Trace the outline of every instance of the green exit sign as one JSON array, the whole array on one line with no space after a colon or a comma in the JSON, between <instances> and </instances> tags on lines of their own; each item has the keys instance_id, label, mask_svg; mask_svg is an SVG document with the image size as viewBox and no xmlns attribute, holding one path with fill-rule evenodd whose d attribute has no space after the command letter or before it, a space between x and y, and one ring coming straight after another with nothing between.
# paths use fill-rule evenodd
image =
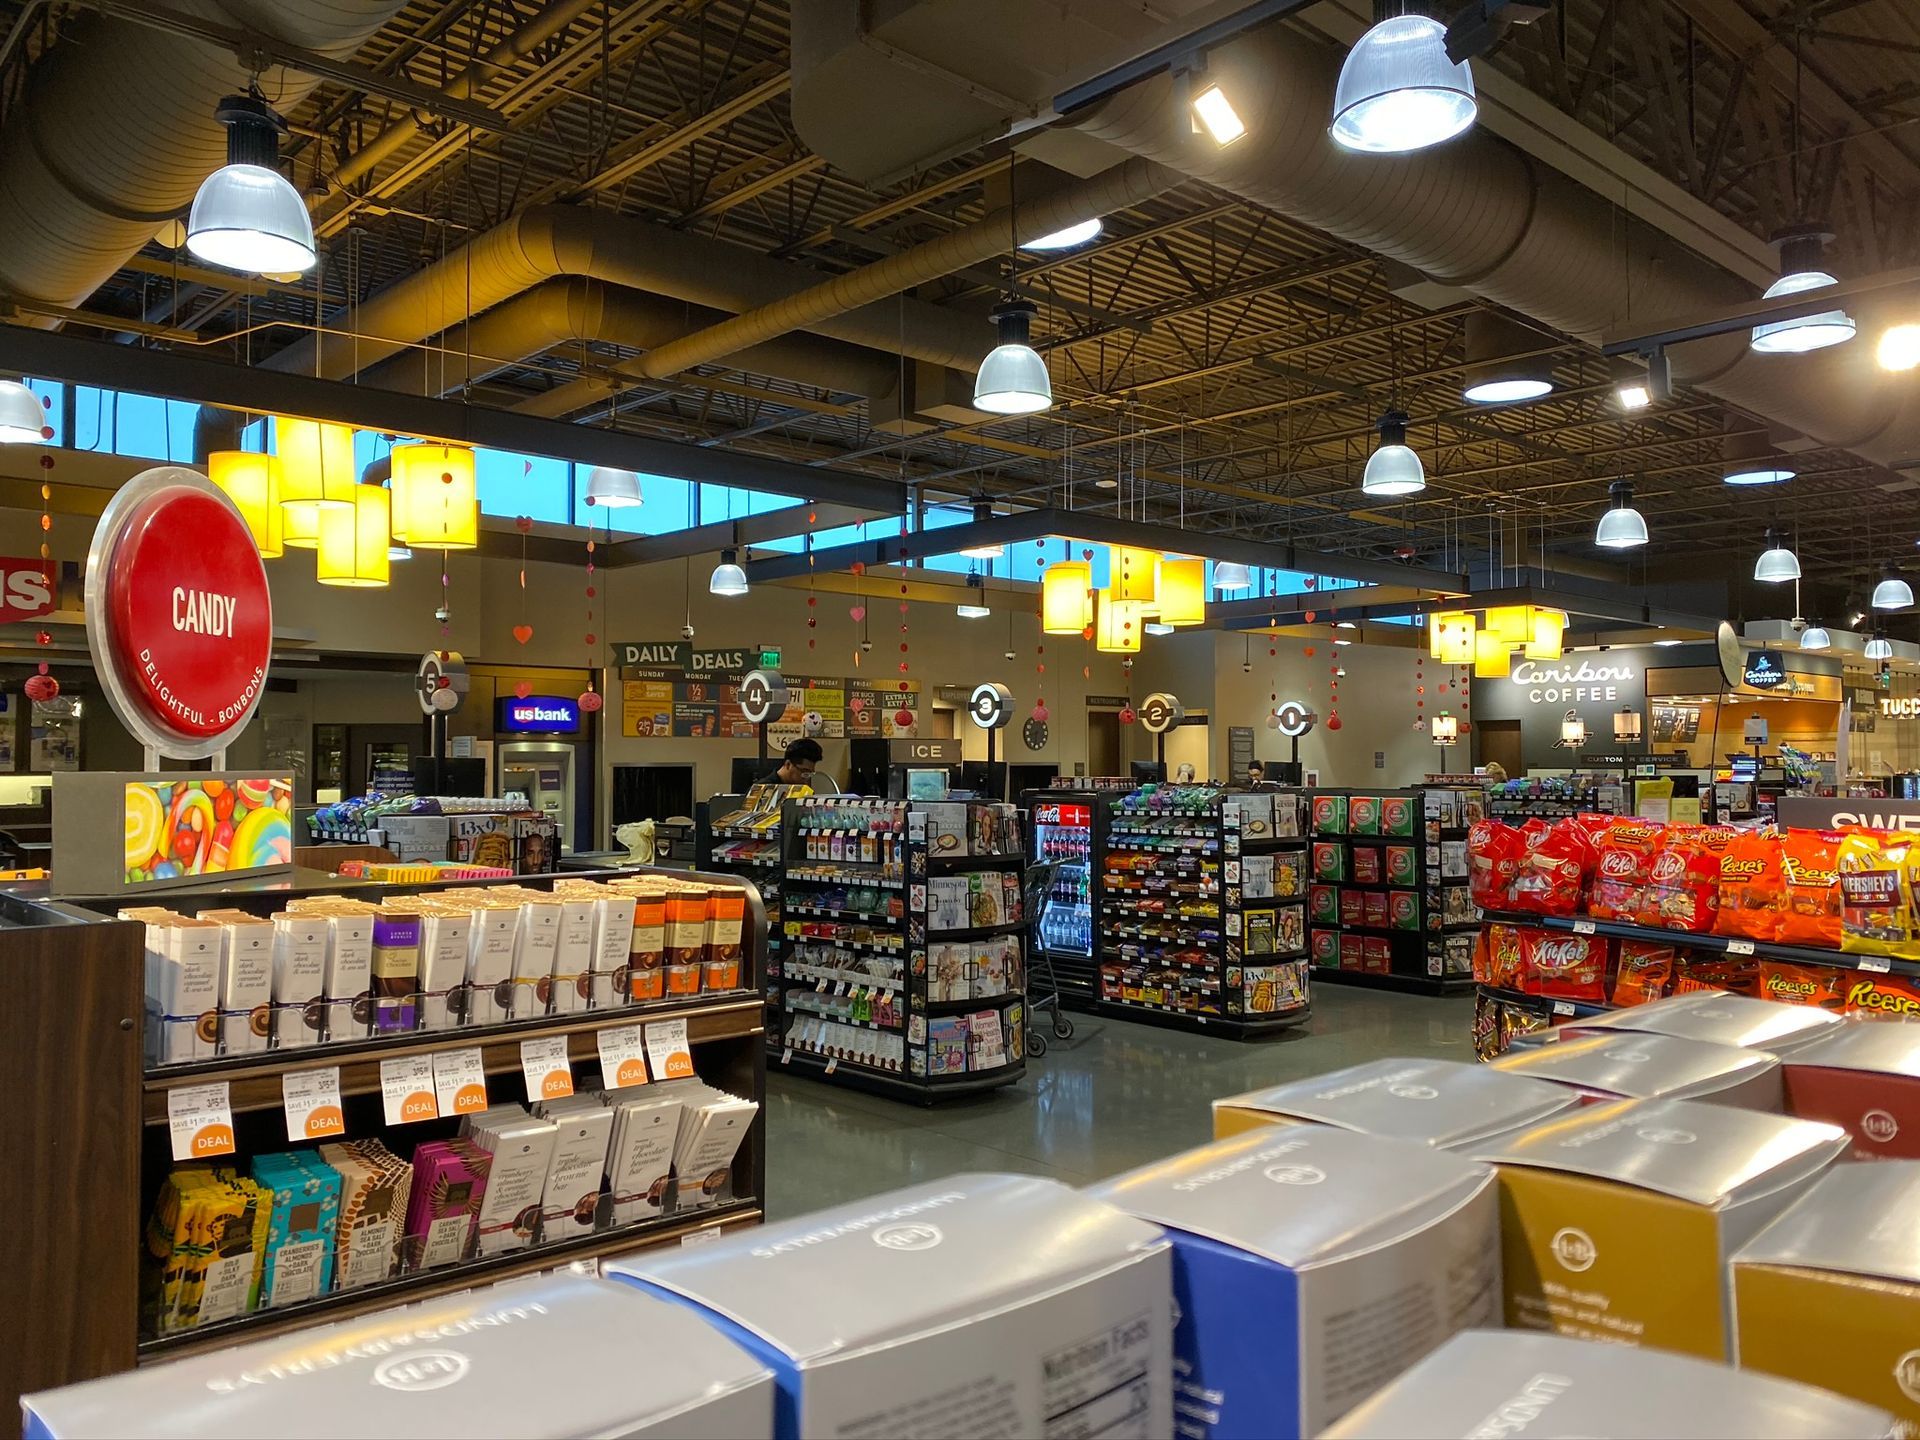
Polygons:
<instances>
[{"instance_id":1,"label":"green exit sign","mask_svg":"<svg viewBox=\"0 0 1920 1440\"><path fill-rule=\"evenodd\" d=\"M782 651L778 649L763 649L760 653L759 668L774 670L778 670L782 662Z\"/></svg>"}]
</instances>

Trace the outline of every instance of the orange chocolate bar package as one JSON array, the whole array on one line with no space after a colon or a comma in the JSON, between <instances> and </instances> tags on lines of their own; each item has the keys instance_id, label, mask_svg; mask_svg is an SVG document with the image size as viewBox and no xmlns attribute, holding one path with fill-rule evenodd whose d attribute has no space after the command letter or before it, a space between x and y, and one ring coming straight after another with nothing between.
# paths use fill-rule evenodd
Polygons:
<instances>
[{"instance_id":1,"label":"orange chocolate bar package","mask_svg":"<svg viewBox=\"0 0 1920 1440\"><path fill-rule=\"evenodd\" d=\"M1837 852L1843 836L1840 832L1790 829L1781 834L1781 867L1784 901L1775 938L1778 942L1827 949L1840 949L1842 930L1842 902L1837 870Z\"/></svg>"},{"instance_id":2,"label":"orange chocolate bar package","mask_svg":"<svg viewBox=\"0 0 1920 1440\"><path fill-rule=\"evenodd\" d=\"M1619 945L1617 972L1611 997L1613 1005L1622 1007L1646 1003L1661 997L1672 976L1677 952L1674 945L1644 940L1622 940Z\"/></svg>"},{"instance_id":3,"label":"orange chocolate bar package","mask_svg":"<svg viewBox=\"0 0 1920 1440\"><path fill-rule=\"evenodd\" d=\"M1713 928L1717 934L1771 941L1777 939L1782 913L1786 905L1783 865L1784 849L1778 837L1762 831L1744 831L1736 834L1721 854L1718 906Z\"/></svg>"},{"instance_id":4,"label":"orange chocolate bar package","mask_svg":"<svg viewBox=\"0 0 1920 1440\"><path fill-rule=\"evenodd\" d=\"M1783 1003L1814 1006L1839 1012L1845 1008L1847 983L1853 972L1821 966L1805 966L1768 958L1760 961L1755 992L1758 998Z\"/></svg>"}]
</instances>

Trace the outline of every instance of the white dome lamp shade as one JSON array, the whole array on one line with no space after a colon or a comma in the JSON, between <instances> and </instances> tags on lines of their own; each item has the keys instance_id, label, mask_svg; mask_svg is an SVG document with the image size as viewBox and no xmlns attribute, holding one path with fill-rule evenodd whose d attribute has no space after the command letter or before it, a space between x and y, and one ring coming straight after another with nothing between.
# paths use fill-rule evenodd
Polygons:
<instances>
[{"instance_id":1,"label":"white dome lamp shade","mask_svg":"<svg viewBox=\"0 0 1920 1440\"><path fill-rule=\"evenodd\" d=\"M733 549L726 549L721 552L721 559L711 574L709 588L711 594L724 597L738 597L748 593L749 587L747 577L737 561L737 552Z\"/></svg>"},{"instance_id":2,"label":"white dome lamp shade","mask_svg":"<svg viewBox=\"0 0 1920 1440\"><path fill-rule=\"evenodd\" d=\"M1756 352L1769 354L1802 353L1851 341L1856 333L1856 323L1841 307L1763 324L1753 327L1749 346ZM1781 253L1781 277L1765 290L1763 298L1771 300L1794 297L1837 285L1836 277L1824 269L1823 249L1832 236L1816 226L1791 231L1775 239Z\"/></svg>"},{"instance_id":3,"label":"white dome lamp shade","mask_svg":"<svg viewBox=\"0 0 1920 1440\"><path fill-rule=\"evenodd\" d=\"M278 169L278 138L285 122L258 95L228 96L216 107L215 116L228 130L228 163L201 183L190 210L185 244L189 252L202 261L244 273L274 275L301 274L315 265L316 251L311 220L303 199Z\"/></svg>"},{"instance_id":4,"label":"white dome lamp shade","mask_svg":"<svg viewBox=\"0 0 1920 1440\"><path fill-rule=\"evenodd\" d=\"M12 380L0 380L0 444L41 443L46 422L45 410L39 397L23 382Z\"/></svg>"},{"instance_id":5,"label":"white dome lamp shade","mask_svg":"<svg viewBox=\"0 0 1920 1440\"><path fill-rule=\"evenodd\" d=\"M614 467L594 467L590 472L585 498L588 505L615 508L634 507L644 503L638 474L630 470Z\"/></svg>"},{"instance_id":6,"label":"white dome lamp shade","mask_svg":"<svg viewBox=\"0 0 1920 1440\"><path fill-rule=\"evenodd\" d=\"M1799 647L1802 651L1815 652L1823 652L1832 649L1831 633L1817 620L1810 621L1801 633Z\"/></svg>"},{"instance_id":7,"label":"white dome lamp shade","mask_svg":"<svg viewBox=\"0 0 1920 1440\"><path fill-rule=\"evenodd\" d=\"M978 372L974 397L975 407L996 414L1018 415L1044 411L1052 406L1052 390L1045 362L1029 343L1031 321L1037 308L1027 301L1011 301L997 308L992 315L998 329L1000 343L989 353Z\"/></svg>"},{"instance_id":8,"label":"white dome lamp shade","mask_svg":"<svg viewBox=\"0 0 1920 1440\"><path fill-rule=\"evenodd\" d=\"M1801 569L1795 553L1785 546L1779 531L1770 527L1766 532L1766 547L1757 559L1753 574L1754 581L1769 583L1781 583L1800 580Z\"/></svg>"},{"instance_id":9,"label":"white dome lamp shade","mask_svg":"<svg viewBox=\"0 0 1920 1440\"><path fill-rule=\"evenodd\" d=\"M1632 486L1626 479L1617 479L1610 485L1609 492L1613 505L1603 515L1596 528L1595 544L1601 548L1623 549L1646 545L1650 539L1644 516L1632 506Z\"/></svg>"},{"instance_id":10,"label":"white dome lamp shade","mask_svg":"<svg viewBox=\"0 0 1920 1440\"><path fill-rule=\"evenodd\" d=\"M1532 353L1545 349L1545 338L1490 311L1470 312L1465 323L1466 378L1462 393L1466 402L1484 405L1510 404L1539 398L1553 391L1551 356Z\"/></svg>"},{"instance_id":11,"label":"white dome lamp shade","mask_svg":"<svg viewBox=\"0 0 1920 1440\"><path fill-rule=\"evenodd\" d=\"M1871 605L1874 610L1895 611L1911 608L1914 604L1914 595L1911 586L1900 573L1893 562L1889 560L1884 568L1882 576L1872 592Z\"/></svg>"},{"instance_id":12,"label":"white dome lamp shade","mask_svg":"<svg viewBox=\"0 0 1920 1440\"><path fill-rule=\"evenodd\" d=\"M1349 150L1379 154L1400 154L1421 150L1456 137L1473 125L1478 108L1469 64L1454 61L1446 54L1445 25L1429 16L1406 14L1379 21L1359 39L1346 57L1337 83L1330 134L1336 143Z\"/></svg>"},{"instance_id":13,"label":"white dome lamp shade","mask_svg":"<svg viewBox=\"0 0 1920 1440\"><path fill-rule=\"evenodd\" d=\"M1237 592L1252 588L1253 582L1249 567L1241 562L1215 562L1213 568L1213 579L1216 590L1223 592Z\"/></svg>"},{"instance_id":14,"label":"white dome lamp shade","mask_svg":"<svg viewBox=\"0 0 1920 1440\"><path fill-rule=\"evenodd\" d=\"M1380 443L1369 458L1363 474L1362 491L1369 496L1388 498L1410 495L1424 490L1426 483L1424 468L1417 454L1406 445L1407 414L1394 410L1386 413L1378 423Z\"/></svg>"}]
</instances>

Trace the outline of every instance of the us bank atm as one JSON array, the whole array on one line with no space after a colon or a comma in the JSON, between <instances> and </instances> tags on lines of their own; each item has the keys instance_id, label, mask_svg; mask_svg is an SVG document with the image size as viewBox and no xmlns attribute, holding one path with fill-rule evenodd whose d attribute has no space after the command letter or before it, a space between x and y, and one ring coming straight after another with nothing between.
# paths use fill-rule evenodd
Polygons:
<instances>
[{"instance_id":1,"label":"us bank atm","mask_svg":"<svg viewBox=\"0 0 1920 1440\"><path fill-rule=\"evenodd\" d=\"M498 701L495 728L496 794L518 791L526 795L531 807L554 818L564 853L594 848L591 837L583 833L591 814L591 795L582 792L593 778L592 748L576 698L531 695L521 698L509 696Z\"/></svg>"}]
</instances>

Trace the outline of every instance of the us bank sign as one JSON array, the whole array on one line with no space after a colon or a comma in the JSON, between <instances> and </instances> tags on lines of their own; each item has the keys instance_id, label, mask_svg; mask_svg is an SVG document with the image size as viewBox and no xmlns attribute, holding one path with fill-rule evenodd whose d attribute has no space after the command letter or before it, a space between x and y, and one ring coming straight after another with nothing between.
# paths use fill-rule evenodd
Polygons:
<instances>
[{"instance_id":1,"label":"us bank sign","mask_svg":"<svg viewBox=\"0 0 1920 1440\"><path fill-rule=\"evenodd\" d=\"M1623 662L1597 663L1584 659L1543 664L1523 659L1514 668L1509 678L1512 684L1521 688L1530 704L1559 706L1592 702L1614 702L1622 699L1622 686L1631 686L1639 678L1634 666Z\"/></svg>"}]
</instances>

